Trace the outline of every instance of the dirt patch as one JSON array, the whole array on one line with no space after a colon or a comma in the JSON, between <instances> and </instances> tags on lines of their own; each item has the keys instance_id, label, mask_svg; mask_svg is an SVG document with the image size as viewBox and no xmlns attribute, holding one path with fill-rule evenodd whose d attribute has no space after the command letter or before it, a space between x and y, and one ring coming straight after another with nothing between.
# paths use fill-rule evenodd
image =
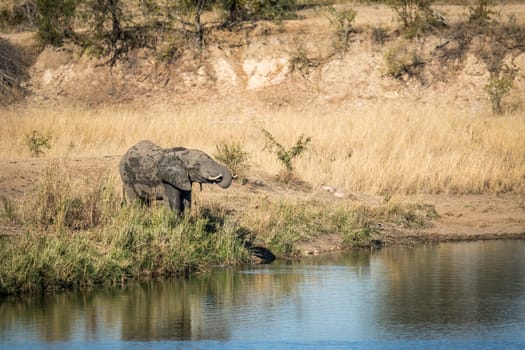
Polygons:
<instances>
[{"instance_id":1,"label":"dirt patch","mask_svg":"<svg viewBox=\"0 0 525 350\"><path fill-rule=\"evenodd\" d=\"M377 228L377 237L384 245L417 244L451 241L495 239L525 239L525 196L516 194L492 195L488 194L472 195L417 195L400 198L398 202L409 203L423 203L434 207L438 216L429 228L408 228L401 223L397 224L376 222ZM295 189L277 182L273 176L258 172L243 184L235 183L227 190L205 185L201 193L194 187L194 206L206 205L202 203L216 203L231 211L234 216L250 215L269 201L286 200L300 202L314 199L322 204L335 205L350 201L357 205L375 207L384 202L383 198L356 193L347 193L342 197L324 188L301 188ZM108 156L96 158L85 158L58 160L42 159L26 159L0 160L0 193L10 200L16 202L31 194L45 168L53 162L59 161L69 170L79 186L86 186L92 179L104 176L114 176L118 178L118 163L121 156ZM339 234L327 233L317 236L313 240L297 244L303 255L314 255L342 249L343 237ZM0 218L0 234L18 234L22 228L10 223L3 214Z\"/></svg>"}]
</instances>

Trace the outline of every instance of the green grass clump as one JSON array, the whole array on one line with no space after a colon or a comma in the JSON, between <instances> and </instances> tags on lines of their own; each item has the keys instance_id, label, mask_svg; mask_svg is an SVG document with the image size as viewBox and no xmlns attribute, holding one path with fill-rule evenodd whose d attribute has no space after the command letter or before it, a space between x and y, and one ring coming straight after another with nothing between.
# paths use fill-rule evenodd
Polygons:
<instances>
[{"instance_id":1,"label":"green grass clump","mask_svg":"<svg viewBox=\"0 0 525 350\"><path fill-rule=\"evenodd\" d=\"M366 208L346 206L334 206L324 203L308 202L292 203L284 201L271 203L261 210L258 217L251 218L251 222L245 223L245 226L253 227L259 240L263 241L263 245L267 247L277 256L284 259L296 258L300 253L298 246L301 242L312 241L327 234L341 234L343 238L343 248L352 248L370 246L375 233L373 229L372 215Z\"/></svg>"},{"instance_id":2,"label":"green grass clump","mask_svg":"<svg viewBox=\"0 0 525 350\"><path fill-rule=\"evenodd\" d=\"M109 224L95 230L80 231L74 234L66 233L45 234L30 232L20 237L5 238L0 241L0 259L3 263L0 272L0 295L9 295L33 292L52 292L63 289L87 287L98 285L114 285L128 280L162 276L177 276L208 269L213 266L230 265L239 263L248 259L242 240L237 233L237 225L222 223L210 225L212 218L199 216L195 218L188 215L180 217L164 208L151 209L138 206L130 206L122 209ZM216 227L216 231L209 230L210 227Z\"/></svg>"},{"instance_id":3,"label":"green grass clump","mask_svg":"<svg viewBox=\"0 0 525 350\"><path fill-rule=\"evenodd\" d=\"M227 166L232 172L236 178L244 178L248 172L251 166L250 163L250 154L244 150L242 146L239 142L231 141L222 141L216 145L216 152L214 156L217 160Z\"/></svg>"},{"instance_id":4,"label":"green grass clump","mask_svg":"<svg viewBox=\"0 0 525 350\"><path fill-rule=\"evenodd\" d=\"M45 134L40 132L34 129L31 133L26 135L25 143L29 149L33 157L38 157L44 154L47 149L51 148L52 142L52 136L49 134Z\"/></svg>"},{"instance_id":5,"label":"green grass clump","mask_svg":"<svg viewBox=\"0 0 525 350\"><path fill-rule=\"evenodd\" d=\"M136 205L122 207L111 179L103 179L79 186L71 180L71 176L61 164L54 163L45 169L34 193L30 194L20 210L13 211L11 202L3 199L6 215L18 218L25 233L17 235L0 237L0 296L37 292L52 292L65 289L117 284L127 280L164 276L175 276L208 269L214 266L232 265L249 260L237 225L226 220L226 213L219 208L203 209L195 215L178 215L161 206L152 208Z\"/></svg>"}]
</instances>

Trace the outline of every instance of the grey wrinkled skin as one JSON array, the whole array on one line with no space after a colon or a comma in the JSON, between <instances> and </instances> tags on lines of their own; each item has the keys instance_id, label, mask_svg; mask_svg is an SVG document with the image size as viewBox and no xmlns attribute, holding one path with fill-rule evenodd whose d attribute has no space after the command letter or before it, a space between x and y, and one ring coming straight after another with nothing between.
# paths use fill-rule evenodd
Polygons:
<instances>
[{"instance_id":1,"label":"grey wrinkled skin","mask_svg":"<svg viewBox=\"0 0 525 350\"><path fill-rule=\"evenodd\" d=\"M124 155L119 166L119 171L123 182L124 192L130 201L139 200L149 205L154 200L165 200L171 209L181 212L191 207L191 195L192 183L213 183L227 189L232 183L232 174L230 170L217 162L205 153L199 150L180 147L168 148L162 148L152 142L145 140L134 145Z\"/></svg>"}]
</instances>

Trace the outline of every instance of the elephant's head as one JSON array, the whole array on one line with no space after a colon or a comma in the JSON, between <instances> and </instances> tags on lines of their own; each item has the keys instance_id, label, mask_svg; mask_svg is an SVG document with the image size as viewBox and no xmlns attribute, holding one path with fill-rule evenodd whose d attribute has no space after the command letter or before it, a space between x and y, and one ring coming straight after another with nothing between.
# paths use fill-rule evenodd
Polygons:
<instances>
[{"instance_id":1,"label":"elephant's head","mask_svg":"<svg viewBox=\"0 0 525 350\"><path fill-rule=\"evenodd\" d=\"M228 168L212 159L209 155L199 150L182 148L170 148L166 153L159 163L159 175L163 180L168 182L179 189L188 191L191 190L191 183L195 182L202 183L211 183L216 184L223 188L228 188L231 184L233 177L231 172Z\"/></svg>"}]
</instances>

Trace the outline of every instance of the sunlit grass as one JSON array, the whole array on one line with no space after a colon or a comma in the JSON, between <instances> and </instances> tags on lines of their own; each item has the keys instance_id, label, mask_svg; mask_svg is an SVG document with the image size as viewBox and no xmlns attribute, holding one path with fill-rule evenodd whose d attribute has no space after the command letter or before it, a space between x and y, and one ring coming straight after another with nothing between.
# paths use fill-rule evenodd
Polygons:
<instances>
[{"instance_id":1,"label":"sunlit grass","mask_svg":"<svg viewBox=\"0 0 525 350\"><path fill-rule=\"evenodd\" d=\"M0 118L0 158L30 157L30 152L24 140L34 129L52 135L51 148L43 155L50 158L69 157L94 157L123 154L128 147L143 139L149 139L163 146L184 146L202 149L211 154L216 150L216 145L225 140L237 141L249 155L254 166L271 174L278 173L282 167L271 153L263 151L265 141L262 129L270 131L277 141L288 146L302 134L312 137L311 147L295 165L296 175L313 185L324 183L350 190L374 194L434 192L466 193L515 191L522 193L525 189L525 137L525 113L519 112L501 117L468 112L442 106L416 105L381 105L356 110L351 113L338 111L331 113L313 110L306 112L286 110L245 114L233 110L202 106L189 110L173 111L166 109L159 112L138 112L121 108L86 110L70 108L57 109L2 111Z\"/></svg>"}]
</instances>

